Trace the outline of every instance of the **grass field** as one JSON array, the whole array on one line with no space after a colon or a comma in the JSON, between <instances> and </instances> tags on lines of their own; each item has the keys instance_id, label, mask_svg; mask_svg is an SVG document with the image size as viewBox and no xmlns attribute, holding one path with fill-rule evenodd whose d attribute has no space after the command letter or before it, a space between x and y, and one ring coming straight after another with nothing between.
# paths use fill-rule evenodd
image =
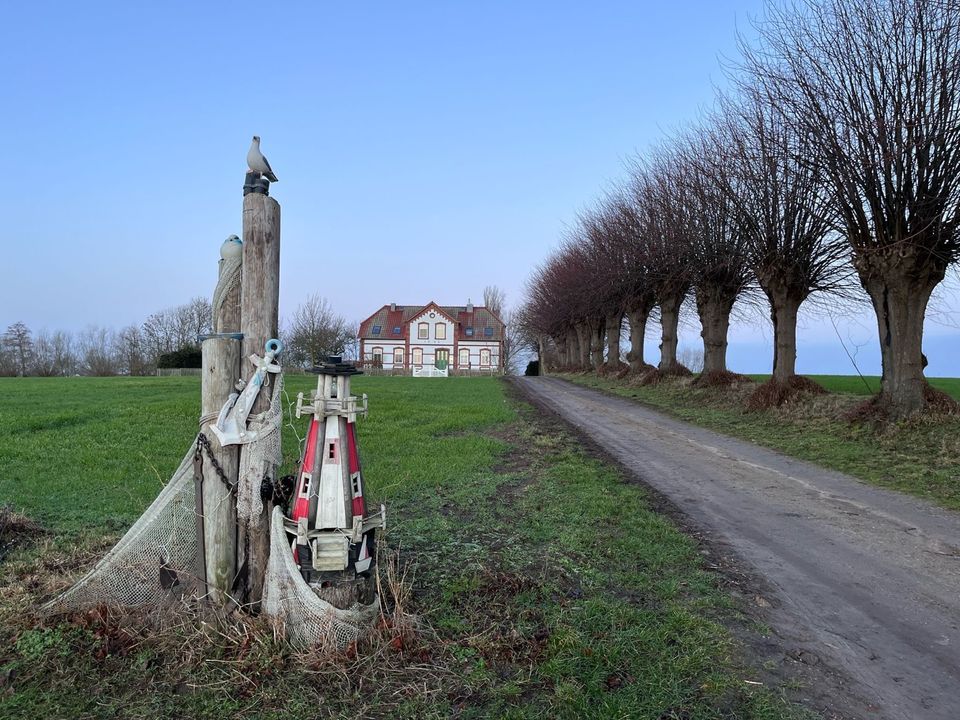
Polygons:
<instances>
[{"instance_id":1,"label":"grass field","mask_svg":"<svg viewBox=\"0 0 960 720\"><path fill-rule=\"evenodd\" d=\"M924 417L880 428L847 421L843 415L870 394L859 376L810 376L830 391L829 395L814 397L766 411L747 411L744 407L746 399L753 389L752 382L733 388L694 388L686 381L674 381L651 386L638 386L625 379L621 380L587 374L564 375L571 381L633 399L687 421L787 453L854 476L867 482L920 496L952 509L960 509L960 417ZM931 378L931 384L960 400L960 379ZM867 377L867 383L879 384L879 378ZM760 381L768 379L768 375L750 376Z\"/></svg>"},{"instance_id":2,"label":"grass field","mask_svg":"<svg viewBox=\"0 0 960 720\"><path fill-rule=\"evenodd\" d=\"M850 394L861 396L873 395L879 393L881 377L877 376L835 375L812 375L808 376L817 382L830 392ZM960 400L960 378L927 378L928 382L934 387L946 393L955 399ZM759 383L770 379L771 375L767 374L748 375Z\"/></svg>"},{"instance_id":3,"label":"grass field","mask_svg":"<svg viewBox=\"0 0 960 720\"><path fill-rule=\"evenodd\" d=\"M408 569L412 592L408 608L422 619L416 642L381 649L382 667L346 657L327 663L305 662L255 624L261 639L251 643L200 632L139 630L122 643L96 623L77 626L35 621L30 610L105 550L151 501L194 437L199 387L196 378L1 380L0 499L47 527L47 536L21 546L0 563L0 717L91 718L243 717L546 718L793 718L807 714L783 699L793 671L772 661L762 668L751 666L741 646L763 633L742 596L731 594L722 577L710 571L700 547L652 510L643 489L623 482L617 471L582 452L574 439L507 393L507 385L495 378L452 378L445 381L363 377L354 390L370 394L371 415L359 432L370 496L388 505L390 544ZM285 428L286 463L291 468L298 454L294 434ZM311 377L289 379L290 396L310 385Z\"/></svg>"}]
</instances>

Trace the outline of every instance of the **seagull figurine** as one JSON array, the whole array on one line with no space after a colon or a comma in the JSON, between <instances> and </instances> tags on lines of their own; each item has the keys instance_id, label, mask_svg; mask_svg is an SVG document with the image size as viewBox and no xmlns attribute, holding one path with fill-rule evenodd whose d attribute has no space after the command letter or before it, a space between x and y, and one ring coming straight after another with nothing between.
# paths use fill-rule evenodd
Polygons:
<instances>
[{"instance_id":1,"label":"seagull figurine","mask_svg":"<svg viewBox=\"0 0 960 720\"><path fill-rule=\"evenodd\" d=\"M251 171L256 172L265 177L272 182L279 182L271 167L267 159L262 153L260 149L260 136L253 136L252 143L248 152L247 159L248 166Z\"/></svg>"}]
</instances>

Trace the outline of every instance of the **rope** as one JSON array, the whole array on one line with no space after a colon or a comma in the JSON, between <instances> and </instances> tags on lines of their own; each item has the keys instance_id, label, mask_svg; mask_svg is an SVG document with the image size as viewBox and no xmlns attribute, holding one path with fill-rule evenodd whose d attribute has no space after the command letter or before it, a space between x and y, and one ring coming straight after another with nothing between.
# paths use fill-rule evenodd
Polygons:
<instances>
[{"instance_id":1,"label":"rope","mask_svg":"<svg viewBox=\"0 0 960 720\"><path fill-rule=\"evenodd\" d=\"M214 332L221 332L224 330L215 324L221 316L221 310L231 291L239 285L241 276L242 257L238 257L225 259L213 296L211 306L215 327L213 328Z\"/></svg>"}]
</instances>

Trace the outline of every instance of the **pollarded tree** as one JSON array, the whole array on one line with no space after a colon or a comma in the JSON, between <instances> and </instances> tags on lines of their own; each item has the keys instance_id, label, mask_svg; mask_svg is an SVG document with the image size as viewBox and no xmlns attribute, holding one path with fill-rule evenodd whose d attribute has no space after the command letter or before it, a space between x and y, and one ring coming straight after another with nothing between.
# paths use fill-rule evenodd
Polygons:
<instances>
[{"instance_id":1,"label":"pollarded tree","mask_svg":"<svg viewBox=\"0 0 960 720\"><path fill-rule=\"evenodd\" d=\"M814 293L839 292L845 289L850 271L846 259L848 251L844 238L832 229L830 203L824 176L818 165L807 160L818 152L811 135L799 132L778 107L756 85L744 84L737 99L723 99L713 138L716 144L716 156L724 159L714 176L733 207L739 230L746 240L750 263L759 285L768 299L774 334L773 381L787 386L795 375L797 352L796 334L798 313L802 304Z\"/></svg>"},{"instance_id":2,"label":"pollarded tree","mask_svg":"<svg viewBox=\"0 0 960 720\"><path fill-rule=\"evenodd\" d=\"M597 308L597 321L594 328L595 338L595 368L601 369L604 337L606 338L607 370L616 370L620 369L620 344L622 323L629 296L627 268L627 245L622 235L622 224L618 222L614 198L608 197L602 201L591 211L582 215L580 221L584 234L588 256L593 267L590 277L590 284L594 303Z\"/></svg>"},{"instance_id":3,"label":"pollarded tree","mask_svg":"<svg viewBox=\"0 0 960 720\"><path fill-rule=\"evenodd\" d=\"M653 269L649 247L651 227L644 221L641 209L624 194L620 193L610 198L606 220L610 226L610 235L622 250L623 266L621 273L624 298L624 306L630 329L631 349L626 356L632 372L639 372L650 368L644 360L644 345L646 326L657 301L652 282Z\"/></svg>"},{"instance_id":4,"label":"pollarded tree","mask_svg":"<svg viewBox=\"0 0 960 720\"><path fill-rule=\"evenodd\" d=\"M939 0L825 0L781 8L771 3L765 20L758 25L762 44L760 51L747 53L747 66L773 102L787 106L801 133L809 134L819 147L812 159L818 162L832 186L832 202L851 249L854 268L871 299L877 317L883 369L881 400L894 418L905 417L925 407L926 384L923 373L922 337L925 312L931 294L960 254L960 15L954 3Z\"/></svg>"},{"instance_id":5,"label":"pollarded tree","mask_svg":"<svg viewBox=\"0 0 960 720\"><path fill-rule=\"evenodd\" d=\"M677 360L678 330L681 308L691 289L691 234L688 189L681 180L678 168L681 159L673 150L661 149L647 161L637 163L633 170L629 191L641 224L647 229L645 241L649 286L660 312L661 334L659 371L669 374L683 371Z\"/></svg>"},{"instance_id":6,"label":"pollarded tree","mask_svg":"<svg viewBox=\"0 0 960 720\"><path fill-rule=\"evenodd\" d=\"M688 213L690 240L690 276L701 326L704 351L703 370L700 381L707 382L726 379L726 355L730 317L735 303L752 285L753 279L747 234L741 231L739 216L729 195L723 189L724 182L719 179L728 169L726 157L719 154L719 144L711 140L712 128L704 128L697 135L683 142L683 155L677 166L685 190L684 197Z\"/></svg>"}]
</instances>

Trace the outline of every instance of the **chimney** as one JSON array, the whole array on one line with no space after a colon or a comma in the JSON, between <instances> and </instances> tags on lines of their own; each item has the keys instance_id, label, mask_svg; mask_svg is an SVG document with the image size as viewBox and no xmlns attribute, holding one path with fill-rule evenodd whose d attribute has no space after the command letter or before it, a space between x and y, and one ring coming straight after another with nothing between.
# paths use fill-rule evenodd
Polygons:
<instances>
[{"instance_id":1,"label":"chimney","mask_svg":"<svg viewBox=\"0 0 960 720\"><path fill-rule=\"evenodd\" d=\"M468 301L466 307L466 312L468 313L472 313L474 308L472 302L468 297Z\"/></svg>"},{"instance_id":2,"label":"chimney","mask_svg":"<svg viewBox=\"0 0 960 720\"><path fill-rule=\"evenodd\" d=\"M391 303L390 307L391 311L396 311L397 307L396 303Z\"/></svg>"}]
</instances>

